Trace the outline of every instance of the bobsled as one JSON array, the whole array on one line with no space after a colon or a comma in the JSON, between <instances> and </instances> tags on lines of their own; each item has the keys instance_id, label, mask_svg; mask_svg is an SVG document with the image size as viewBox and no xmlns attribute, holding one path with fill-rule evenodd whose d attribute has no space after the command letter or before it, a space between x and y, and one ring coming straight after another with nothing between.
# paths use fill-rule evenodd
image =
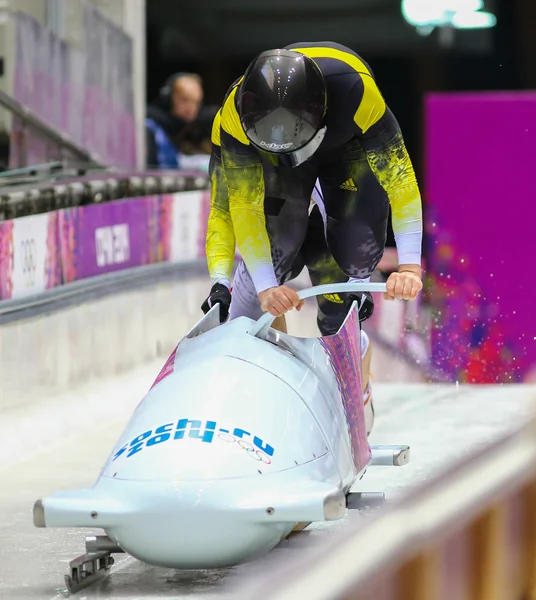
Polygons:
<instances>
[{"instance_id":1,"label":"bobsled","mask_svg":"<svg viewBox=\"0 0 536 600\"><path fill-rule=\"evenodd\" d=\"M266 313L257 321L244 317L220 324L218 303L178 343L151 387L135 410L92 487L56 493L35 501L33 516L35 527L63 527L101 529L105 534L86 537L86 553L70 562L70 573L64 578L71 593L102 576L113 563L113 553L125 553L149 565L182 569L209 569L246 563L272 550L286 537L313 522L343 519L348 508L360 508L376 495L351 493L351 489L370 465L404 466L409 460L409 446L369 446L361 374L360 328L355 301L337 335L302 339L273 329L273 317ZM299 292L301 298L352 291L385 291L385 284L346 284L322 285Z\"/></svg>"}]
</instances>

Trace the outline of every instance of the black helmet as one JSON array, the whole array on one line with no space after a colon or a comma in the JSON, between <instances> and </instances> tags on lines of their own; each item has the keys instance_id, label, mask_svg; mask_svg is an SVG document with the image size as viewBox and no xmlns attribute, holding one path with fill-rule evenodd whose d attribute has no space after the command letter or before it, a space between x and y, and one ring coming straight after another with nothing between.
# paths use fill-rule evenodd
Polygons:
<instances>
[{"instance_id":1,"label":"black helmet","mask_svg":"<svg viewBox=\"0 0 536 600\"><path fill-rule=\"evenodd\" d=\"M327 93L323 74L312 59L295 51L275 49L262 53L250 64L238 89L238 106L241 123L248 138L253 145L261 150L280 155L289 166L296 166L304 162L313 155L320 145L326 131L322 124L327 105Z\"/></svg>"}]
</instances>

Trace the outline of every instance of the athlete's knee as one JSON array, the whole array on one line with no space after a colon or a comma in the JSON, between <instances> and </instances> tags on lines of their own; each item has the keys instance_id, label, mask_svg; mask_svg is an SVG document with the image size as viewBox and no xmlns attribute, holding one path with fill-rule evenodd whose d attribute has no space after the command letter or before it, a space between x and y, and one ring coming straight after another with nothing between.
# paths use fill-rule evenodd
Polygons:
<instances>
[{"instance_id":1,"label":"athlete's knee","mask_svg":"<svg viewBox=\"0 0 536 600\"><path fill-rule=\"evenodd\" d=\"M303 270L305 264L303 251L301 248L290 267L287 271L283 273L279 280L280 284L282 285L298 277Z\"/></svg>"},{"instance_id":2,"label":"athlete's knee","mask_svg":"<svg viewBox=\"0 0 536 600\"><path fill-rule=\"evenodd\" d=\"M349 277L359 278L363 279L371 276L382 257L385 249L386 237L380 234L372 227L365 223L355 222L345 226L337 227L332 226L328 234L328 244L335 260L345 274Z\"/></svg>"},{"instance_id":3,"label":"athlete's knee","mask_svg":"<svg viewBox=\"0 0 536 600\"><path fill-rule=\"evenodd\" d=\"M256 320L260 318L263 314L258 298L246 298L237 296L233 288L232 298L229 313L229 321L244 316Z\"/></svg>"},{"instance_id":4,"label":"athlete's knee","mask_svg":"<svg viewBox=\"0 0 536 600\"><path fill-rule=\"evenodd\" d=\"M366 333L363 329L360 329L360 338L361 350L361 354L364 358L367 353L370 354L372 350L370 339Z\"/></svg>"},{"instance_id":5,"label":"athlete's knee","mask_svg":"<svg viewBox=\"0 0 536 600\"><path fill-rule=\"evenodd\" d=\"M259 318L263 313L261 308L259 299L252 280L243 262L238 265L233 281L229 319L232 320L241 316L245 316L255 320Z\"/></svg>"},{"instance_id":6,"label":"athlete's knee","mask_svg":"<svg viewBox=\"0 0 536 600\"><path fill-rule=\"evenodd\" d=\"M317 315L317 325L322 336L328 336L335 335L339 331L345 320L347 313L343 311L329 315L327 315L319 309ZM358 326L360 338L360 349L362 359L370 357L372 350L370 338L362 328Z\"/></svg>"},{"instance_id":7,"label":"athlete's knee","mask_svg":"<svg viewBox=\"0 0 536 600\"><path fill-rule=\"evenodd\" d=\"M319 308L317 314L317 325L322 336L328 336L336 334L340 329L346 317L347 311L343 309L329 314L327 314Z\"/></svg>"}]
</instances>

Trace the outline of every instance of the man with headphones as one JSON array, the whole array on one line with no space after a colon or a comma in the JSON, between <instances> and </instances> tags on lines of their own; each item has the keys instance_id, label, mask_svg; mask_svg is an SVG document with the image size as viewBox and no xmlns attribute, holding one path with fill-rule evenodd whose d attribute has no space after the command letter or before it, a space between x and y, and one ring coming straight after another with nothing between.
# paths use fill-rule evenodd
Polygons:
<instances>
[{"instance_id":1,"label":"man with headphones","mask_svg":"<svg viewBox=\"0 0 536 600\"><path fill-rule=\"evenodd\" d=\"M155 102L148 107L146 121L147 167L153 167L175 169L180 167L180 149L182 141L198 117L202 106L203 96L202 80L198 74L181 72L170 77L161 89Z\"/></svg>"}]
</instances>

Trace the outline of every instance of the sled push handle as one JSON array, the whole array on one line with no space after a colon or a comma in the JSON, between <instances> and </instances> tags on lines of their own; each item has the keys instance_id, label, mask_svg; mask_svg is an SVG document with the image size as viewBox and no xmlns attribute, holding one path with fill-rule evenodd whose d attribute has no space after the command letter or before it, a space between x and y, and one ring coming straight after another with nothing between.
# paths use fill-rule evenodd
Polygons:
<instances>
[{"instance_id":1,"label":"sled push handle","mask_svg":"<svg viewBox=\"0 0 536 600\"><path fill-rule=\"evenodd\" d=\"M345 283L337 283L315 286L301 290L297 293L300 299L305 299L316 296L326 294L344 293L353 292L386 292L386 283L359 283L347 282ZM265 313L254 323L248 333L261 339L265 339L267 333L276 317L269 313Z\"/></svg>"}]
</instances>

